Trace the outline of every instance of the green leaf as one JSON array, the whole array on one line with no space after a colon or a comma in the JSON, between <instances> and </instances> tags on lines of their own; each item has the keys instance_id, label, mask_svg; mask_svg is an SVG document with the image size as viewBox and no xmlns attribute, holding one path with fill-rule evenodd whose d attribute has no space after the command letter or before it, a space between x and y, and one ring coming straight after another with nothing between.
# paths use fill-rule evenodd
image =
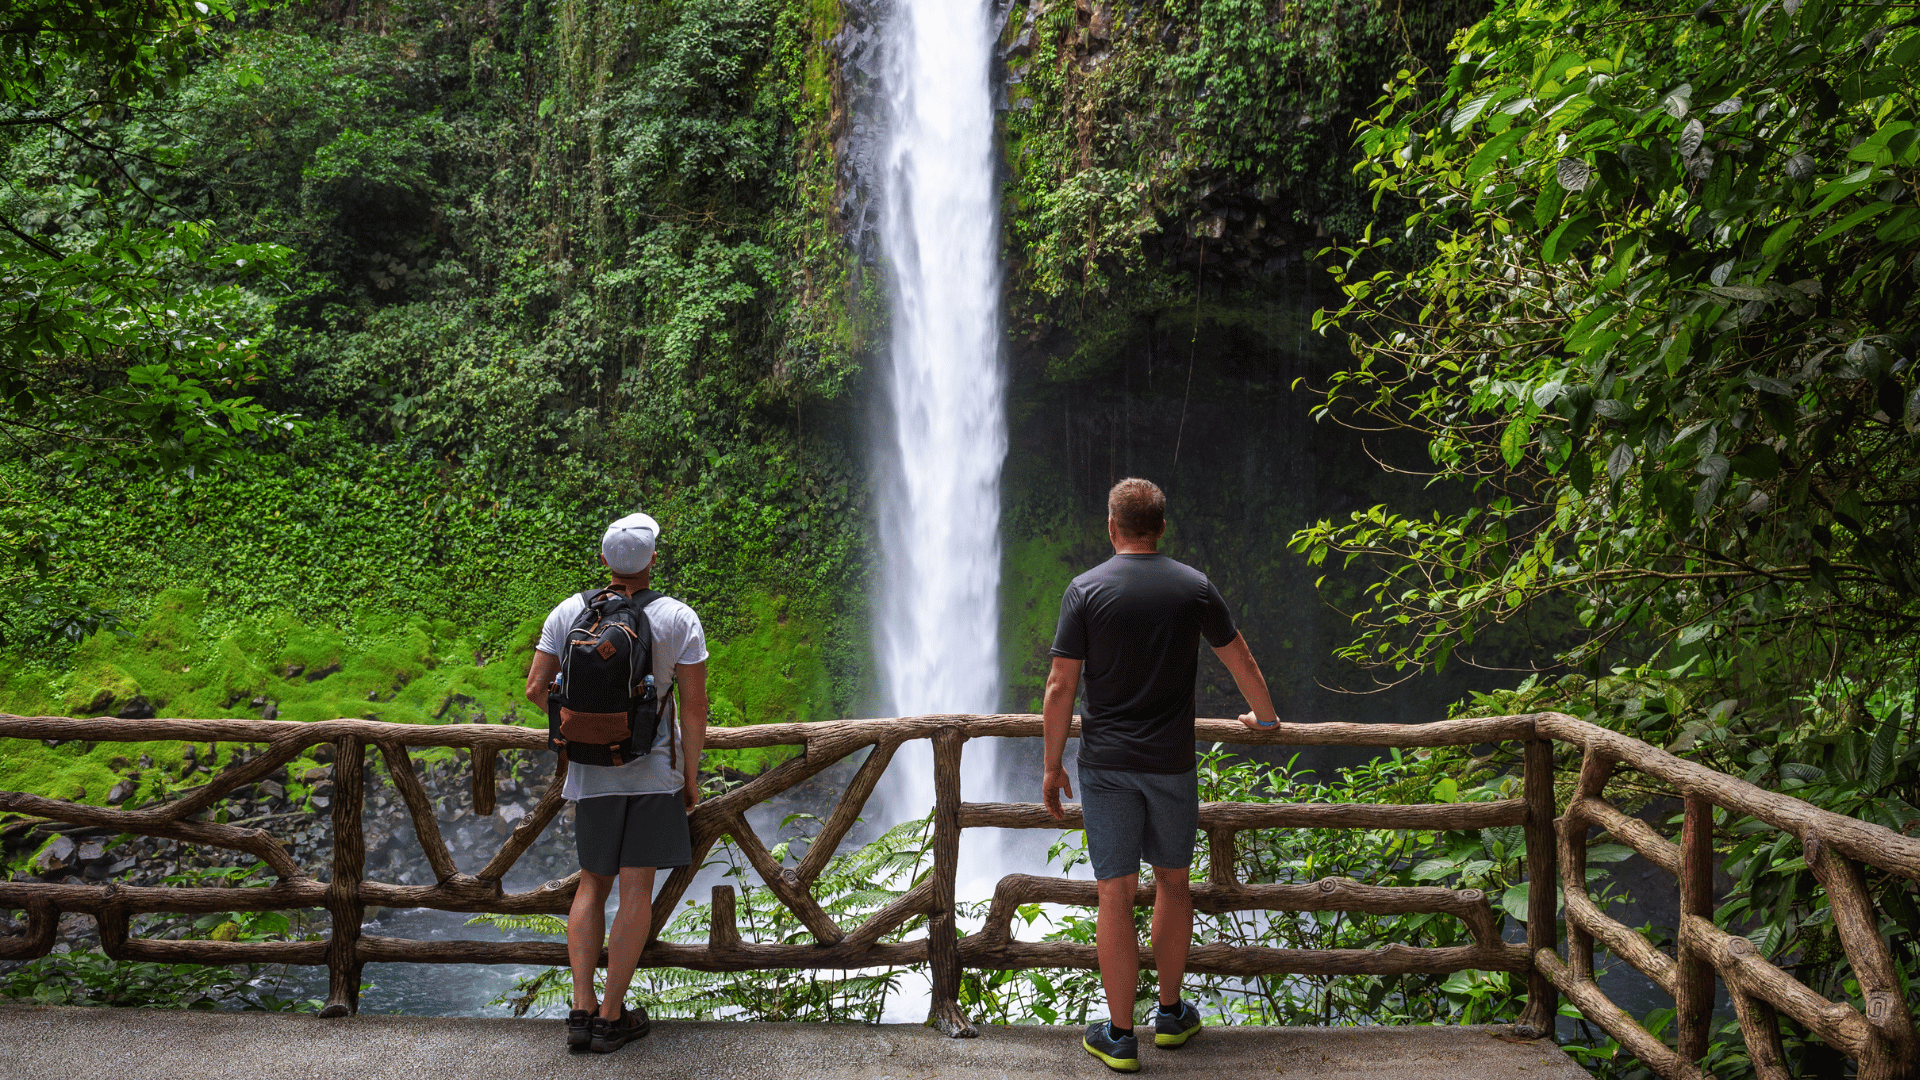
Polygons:
<instances>
[{"instance_id":1,"label":"green leaf","mask_svg":"<svg viewBox=\"0 0 1920 1080\"><path fill-rule=\"evenodd\" d=\"M1501 157L1512 151L1529 130L1521 125L1515 125L1486 142L1474 155L1465 169L1464 176L1469 180L1475 180L1493 168Z\"/></svg>"},{"instance_id":2,"label":"green leaf","mask_svg":"<svg viewBox=\"0 0 1920 1080\"><path fill-rule=\"evenodd\" d=\"M1684 157L1691 159L1699 153L1704 137L1704 127L1700 119L1696 118L1687 122L1682 131L1678 144L1680 152Z\"/></svg>"},{"instance_id":3,"label":"green leaf","mask_svg":"<svg viewBox=\"0 0 1920 1080\"><path fill-rule=\"evenodd\" d=\"M1856 210L1822 232L1811 240L1810 243L1820 243L1869 220L1892 208L1892 204L1884 201L1878 201Z\"/></svg>"},{"instance_id":4,"label":"green leaf","mask_svg":"<svg viewBox=\"0 0 1920 1080\"><path fill-rule=\"evenodd\" d=\"M1528 887L1525 883L1509 887L1502 895L1500 902L1501 909L1508 915L1520 922L1526 922L1529 914L1529 904Z\"/></svg>"},{"instance_id":5,"label":"green leaf","mask_svg":"<svg viewBox=\"0 0 1920 1080\"><path fill-rule=\"evenodd\" d=\"M1595 171L1585 162L1576 158L1562 157L1556 165L1555 177L1560 186L1569 192L1578 193L1584 191L1592 181Z\"/></svg>"},{"instance_id":6,"label":"green leaf","mask_svg":"<svg viewBox=\"0 0 1920 1080\"><path fill-rule=\"evenodd\" d=\"M1835 596L1839 596L1839 588L1829 562L1823 558L1816 556L1809 559L1809 572L1812 582L1819 588L1827 593Z\"/></svg>"},{"instance_id":7,"label":"green leaf","mask_svg":"<svg viewBox=\"0 0 1920 1080\"><path fill-rule=\"evenodd\" d=\"M1582 495L1590 494L1593 478L1593 462L1591 457L1586 451L1574 451L1567 470L1569 481Z\"/></svg>"},{"instance_id":8,"label":"green leaf","mask_svg":"<svg viewBox=\"0 0 1920 1080\"><path fill-rule=\"evenodd\" d=\"M1873 791L1885 787L1892 778L1897 760L1895 756L1900 729L1892 712L1879 721L1873 740L1868 750L1864 780L1868 790Z\"/></svg>"},{"instance_id":9,"label":"green leaf","mask_svg":"<svg viewBox=\"0 0 1920 1080\"><path fill-rule=\"evenodd\" d=\"M1632 466L1635 460L1635 453L1631 446L1623 442L1614 447L1608 458L1606 469L1610 480L1618 482Z\"/></svg>"},{"instance_id":10,"label":"green leaf","mask_svg":"<svg viewBox=\"0 0 1920 1080\"><path fill-rule=\"evenodd\" d=\"M1762 245L1762 256L1772 257L1781 253L1804 222L1802 218L1792 218L1776 227L1769 235Z\"/></svg>"},{"instance_id":11,"label":"green leaf","mask_svg":"<svg viewBox=\"0 0 1920 1080\"><path fill-rule=\"evenodd\" d=\"M1667 92L1660 100L1659 106L1664 109L1675 119L1684 119L1689 110L1691 95L1693 91L1691 84L1683 83Z\"/></svg>"},{"instance_id":12,"label":"green leaf","mask_svg":"<svg viewBox=\"0 0 1920 1080\"><path fill-rule=\"evenodd\" d=\"M1534 214L1535 226L1544 230L1558 216L1566 194L1565 189L1559 186L1556 180L1550 180L1543 188L1536 200Z\"/></svg>"},{"instance_id":13,"label":"green leaf","mask_svg":"<svg viewBox=\"0 0 1920 1080\"><path fill-rule=\"evenodd\" d=\"M1875 238L1884 242L1903 243L1920 238L1920 208L1908 207L1882 224L1875 232Z\"/></svg>"},{"instance_id":14,"label":"green leaf","mask_svg":"<svg viewBox=\"0 0 1920 1080\"><path fill-rule=\"evenodd\" d=\"M1515 416L1506 428L1500 439L1500 448L1503 459L1509 468L1517 468L1525 456L1530 434L1530 421L1525 415Z\"/></svg>"},{"instance_id":15,"label":"green leaf","mask_svg":"<svg viewBox=\"0 0 1920 1080\"><path fill-rule=\"evenodd\" d=\"M1561 262L1590 235L1601 219L1594 213L1564 220L1549 236L1542 247L1542 258L1549 263Z\"/></svg>"},{"instance_id":16,"label":"green leaf","mask_svg":"<svg viewBox=\"0 0 1920 1080\"><path fill-rule=\"evenodd\" d=\"M1463 131L1475 121L1492 99L1494 93L1490 91L1466 100L1455 112L1450 125L1453 132L1458 133Z\"/></svg>"},{"instance_id":17,"label":"green leaf","mask_svg":"<svg viewBox=\"0 0 1920 1080\"><path fill-rule=\"evenodd\" d=\"M1762 443L1755 443L1742 450L1731 461L1733 468L1740 476L1759 482L1771 480L1781 472L1781 466L1778 455L1772 446Z\"/></svg>"}]
</instances>

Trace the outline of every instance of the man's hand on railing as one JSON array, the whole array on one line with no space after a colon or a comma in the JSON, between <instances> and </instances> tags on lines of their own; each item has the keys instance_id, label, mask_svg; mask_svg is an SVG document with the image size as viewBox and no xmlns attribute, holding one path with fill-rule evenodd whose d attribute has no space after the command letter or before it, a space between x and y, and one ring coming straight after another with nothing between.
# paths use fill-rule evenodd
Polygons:
<instances>
[{"instance_id":1,"label":"man's hand on railing","mask_svg":"<svg viewBox=\"0 0 1920 1080\"><path fill-rule=\"evenodd\" d=\"M1240 715L1238 719L1246 727L1257 730L1270 730L1277 726L1277 720L1262 723L1257 718L1256 713L1249 712Z\"/></svg>"},{"instance_id":2,"label":"man's hand on railing","mask_svg":"<svg viewBox=\"0 0 1920 1080\"><path fill-rule=\"evenodd\" d=\"M1063 790L1066 798L1073 798L1070 780L1063 767L1059 765L1047 767L1043 775L1042 792L1042 800L1049 814L1056 819L1061 819L1064 815L1061 799Z\"/></svg>"}]
</instances>

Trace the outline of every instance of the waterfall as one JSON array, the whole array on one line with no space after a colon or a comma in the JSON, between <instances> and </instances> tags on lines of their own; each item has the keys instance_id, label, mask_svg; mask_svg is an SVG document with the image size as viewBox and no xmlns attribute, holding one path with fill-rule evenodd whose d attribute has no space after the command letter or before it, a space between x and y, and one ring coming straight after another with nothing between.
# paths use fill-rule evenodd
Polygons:
<instances>
[{"instance_id":1,"label":"waterfall","mask_svg":"<svg viewBox=\"0 0 1920 1080\"><path fill-rule=\"evenodd\" d=\"M876 606L875 644L885 713L995 712L1000 697L999 602L999 483L1007 446L1000 340L999 228L990 73L994 29L987 0L896 0L887 26L889 139L883 157L880 239L891 273L891 335L887 371L888 404L879 434L881 575ZM919 739L901 747L877 796L877 818L888 823L925 816L934 800L931 744ZM969 900L987 895L1008 865L1003 853L980 829L963 835L958 895ZM968 743L962 773L962 797L984 801L1005 797L996 739ZM916 1021L925 1016L928 994L925 979L909 976L889 1003L887 1020Z\"/></svg>"},{"instance_id":2,"label":"waterfall","mask_svg":"<svg viewBox=\"0 0 1920 1080\"><path fill-rule=\"evenodd\" d=\"M1000 352L998 199L994 158L994 117L989 76L993 39L991 11L985 0L898 0L889 27L890 140L884 155L881 241L891 272L891 339L887 380L890 406L880 439L883 476L879 521L884 562L877 605L876 648L885 708L892 716L932 712L992 712L1000 692L999 615L999 482L1007 445ZM897 809L919 816L932 801L931 756L924 740L895 767ZM989 739L969 746L967 775L993 776Z\"/></svg>"}]
</instances>

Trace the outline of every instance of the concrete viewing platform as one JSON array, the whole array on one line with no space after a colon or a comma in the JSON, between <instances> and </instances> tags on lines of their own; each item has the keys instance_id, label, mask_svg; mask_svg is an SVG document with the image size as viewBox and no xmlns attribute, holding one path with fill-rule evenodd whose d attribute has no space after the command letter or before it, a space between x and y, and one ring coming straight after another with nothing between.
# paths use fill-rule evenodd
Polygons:
<instances>
[{"instance_id":1,"label":"concrete viewing platform","mask_svg":"<svg viewBox=\"0 0 1920 1080\"><path fill-rule=\"evenodd\" d=\"M951 1040L920 1026L656 1021L651 1035L609 1055L569 1055L558 1021L361 1015L344 1021L283 1014L178 1012L92 1008L0 1007L0 1076L49 1080L439 1080L497 1077L644 1077L653 1080L766 1077L782 1080L1034 1080L1115 1075L1080 1049L1078 1028L985 1026L977 1039ZM1513 1041L1504 1027L1413 1028L1235 1028L1208 1028L1180 1051L1142 1050L1142 1076L1340 1080L1420 1080L1471 1075L1472 1080L1585 1080L1587 1074L1550 1041Z\"/></svg>"}]
</instances>

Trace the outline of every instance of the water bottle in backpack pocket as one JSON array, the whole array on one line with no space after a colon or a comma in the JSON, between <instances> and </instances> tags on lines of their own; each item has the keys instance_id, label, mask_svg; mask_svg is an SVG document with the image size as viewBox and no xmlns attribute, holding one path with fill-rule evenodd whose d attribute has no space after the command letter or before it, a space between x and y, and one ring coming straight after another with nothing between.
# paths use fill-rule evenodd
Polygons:
<instances>
[{"instance_id":1,"label":"water bottle in backpack pocket","mask_svg":"<svg viewBox=\"0 0 1920 1080\"><path fill-rule=\"evenodd\" d=\"M561 657L560 688L549 700L549 745L574 764L621 765L650 753L657 737L661 711L652 665L652 634L645 608L664 594L648 591L630 596L611 588L583 594L587 606L566 634Z\"/></svg>"}]
</instances>

